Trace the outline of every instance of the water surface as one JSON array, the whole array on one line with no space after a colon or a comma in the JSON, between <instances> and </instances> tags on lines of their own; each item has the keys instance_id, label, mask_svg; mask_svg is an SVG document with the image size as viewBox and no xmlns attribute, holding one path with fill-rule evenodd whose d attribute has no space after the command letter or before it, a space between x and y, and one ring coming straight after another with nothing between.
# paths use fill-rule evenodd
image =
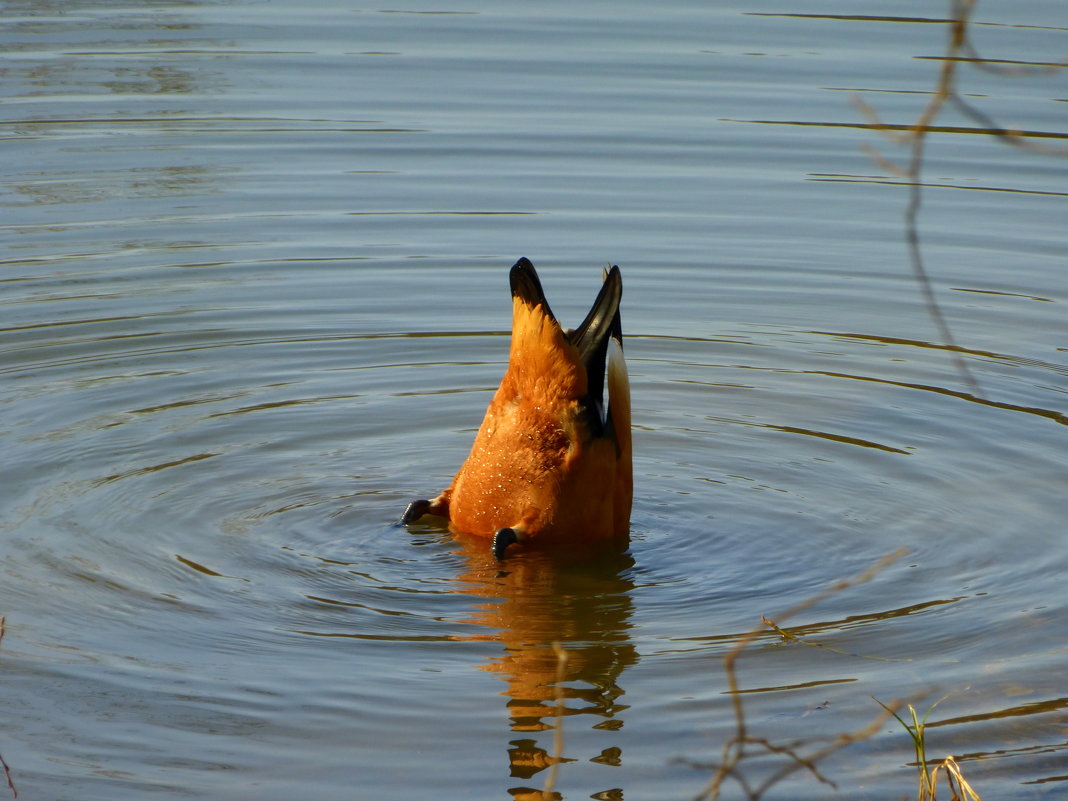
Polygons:
<instances>
[{"instance_id":1,"label":"water surface","mask_svg":"<svg viewBox=\"0 0 1068 801\"><path fill-rule=\"evenodd\" d=\"M928 142L920 233L935 292L978 391L955 368L911 271L903 232L904 180L861 149L906 158L850 101L858 94L893 126L913 123L935 85L946 33L943 8L915 1L862 12L815 0L801 10L739 3L412 3L392 9L326 2L156 3L115 7L72 2L7 4L0 131L6 155L0 194L0 433L4 448L0 749L22 798L530 798L546 784L562 703L564 746L555 789L563 798L693 798L735 730L722 658L749 629L902 547L908 554L874 577L782 623L809 645L765 631L739 660L738 678L753 735L792 744L863 727L893 698L936 707L929 720L931 756L953 753L984 798L1045 799L1063 793L1065 683L1068 345L1064 275L1065 159L1011 149L950 108ZM635 427L635 504L629 549L583 565L518 554L502 572L483 551L428 523L393 527L408 500L441 490L464 457L508 355L508 267L522 254L535 261L556 314L571 326L583 318L607 262L621 265ZM964 68L960 88L982 111L1046 144L1065 146L1065 70L1003 75ZM979 4L973 35L982 56L1015 66L1052 64L1065 56L1065 24L1048 3ZM898 798L915 792L910 739L893 722L820 766L843 798ZM779 786L784 798L825 798L837 792L801 771ZM763 758L745 764L754 782L783 763ZM567 650L562 682L555 640Z\"/></svg>"}]
</instances>

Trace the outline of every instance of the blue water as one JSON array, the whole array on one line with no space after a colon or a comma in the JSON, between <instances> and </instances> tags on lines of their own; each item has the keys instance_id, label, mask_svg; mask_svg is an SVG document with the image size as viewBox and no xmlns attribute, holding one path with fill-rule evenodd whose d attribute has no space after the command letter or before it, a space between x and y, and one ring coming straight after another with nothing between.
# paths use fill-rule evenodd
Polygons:
<instances>
[{"instance_id":1,"label":"blue water","mask_svg":"<svg viewBox=\"0 0 1068 801\"><path fill-rule=\"evenodd\" d=\"M927 141L919 234L933 290L956 343L944 344L909 262L903 216L907 149L873 129L856 96L896 127L914 123L936 85L947 33L944 7L914 1L860 9L817 0L800 9L733 3L414 3L379 10L340 3L6 4L3 30L0 340L1 711L0 752L21 797L54 799L533 798L547 785L558 723L565 739L554 787L563 798L694 798L736 730L722 658L766 615L808 644L763 631L736 666L751 735L809 753L822 739L864 727L895 698L930 708L929 755L953 754L983 798L1056 799L1064 782L1066 427L1065 156L1013 148L948 106ZM521 255L535 261L553 309L566 325L581 321L610 262L623 269L623 322L634 404L635 502L629 550L576 566L518 554L502 572L480 548L429 524L393 527L406 502L443 489L464 457L506 363L510 322L507 269ZM1045 148L1065 148L1065 69L1065 23L1053 4L979 2L971 32L981 56L1028 73L996 74L961 63L959 92L985 114ZM819 764L837 791L800 769L767 797L899 798L916 792L911 740L895 722ZM908 553L877 574L788 619L783 612L903 547ZM757 755L742 764L754 784L786 763ZM560 684L554 641L569 654ZM952 361L957 349L976 385Z\"/></svg>"}]
</instances>

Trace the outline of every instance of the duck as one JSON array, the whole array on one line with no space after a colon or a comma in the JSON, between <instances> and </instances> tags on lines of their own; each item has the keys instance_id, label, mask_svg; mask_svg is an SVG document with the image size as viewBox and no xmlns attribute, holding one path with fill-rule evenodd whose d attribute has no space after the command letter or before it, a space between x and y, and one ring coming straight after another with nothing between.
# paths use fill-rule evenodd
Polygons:
<instances>
[{"instance_id":1,"label":"duck","mask_svg":"<svg viewBox=\"0 0 1068 801\"><path fill-rule=\"evenodd\" d=\"M469 454L447 489L433 499L412 500L398 522L407 525L429 515L445 518L454 534L488 539L492 556L501 561L512 546L587 550L628 539L633 491L630 387L623 349L620 311L622 280L618 265L602 271L602 286L583 322L575 329L563 329L550 307L533 263L524 256L511 267L512 327L508 366L490 402Z\"/></svg>"}]
</instances>

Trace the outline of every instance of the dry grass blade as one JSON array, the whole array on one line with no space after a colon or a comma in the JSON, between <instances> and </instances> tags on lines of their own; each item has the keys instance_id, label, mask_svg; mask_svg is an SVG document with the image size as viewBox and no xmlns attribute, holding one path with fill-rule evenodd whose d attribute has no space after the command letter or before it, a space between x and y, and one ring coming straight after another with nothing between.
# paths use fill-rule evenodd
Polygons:
<instances>
[{"instance_id":1,"label":"dry grass blade","mask_svg":"<svg viewBox=\"0 0 1068 801\"><path fill-rule=\"evenodd\" d=\"M932 770L930 783L932 787L930 801L936 801L934 789L937 782L937 775L940 769L945 771L946 781L952 795L951 801L981 801L980 797L965 779L958 764L953 756L949 755L937 766Z\"/></svg>"}]
</instances>

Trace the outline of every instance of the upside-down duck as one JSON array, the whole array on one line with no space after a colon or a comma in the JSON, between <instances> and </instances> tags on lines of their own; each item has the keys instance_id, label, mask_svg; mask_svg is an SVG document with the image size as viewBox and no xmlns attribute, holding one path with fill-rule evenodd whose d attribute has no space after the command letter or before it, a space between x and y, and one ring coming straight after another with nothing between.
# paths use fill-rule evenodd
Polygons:
<instances>
[{"instance_id":1,"label":"upside-down duck","mask_svg":"<svg viewBox=\"0 0 1068 801\"><path fill-rule=\"evenodd\" d=\"M604 271L602 287L587 316L575 330L563 330L550 308L533 265L527 258L520 258L510 270L513 318L509 364L478 431L470 453L448 488L434 499L412 501L400 520L407 524L429 514L447 518L452 532L491 539L492 553L500 560L511 545L528 543L558 548L588 548L627 538L632 498L631 430L629 382L623 356L620 311L622 281L618 266Z\"/></svg>"}]
</instances>

